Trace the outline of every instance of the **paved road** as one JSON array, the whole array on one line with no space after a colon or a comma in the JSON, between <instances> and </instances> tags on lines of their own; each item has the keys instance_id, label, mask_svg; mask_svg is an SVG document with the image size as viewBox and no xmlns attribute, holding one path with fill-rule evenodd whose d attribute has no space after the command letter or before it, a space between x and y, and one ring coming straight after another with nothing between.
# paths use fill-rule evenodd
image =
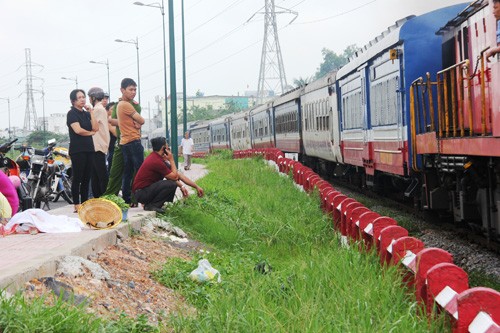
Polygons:
<instances>
[{"instance_id":1,"label":"paved road","mask_svg":"<svg viewBox=\"0 0 500 333\"><path fill-rule=\"evenodd\" d=\"M56 209L70 205L61 197L60 197L57 202L49 201L49 204L50 210L42 204L42 207L40 207L46 211L48 211Z\"/></svg>"}]
</instances>

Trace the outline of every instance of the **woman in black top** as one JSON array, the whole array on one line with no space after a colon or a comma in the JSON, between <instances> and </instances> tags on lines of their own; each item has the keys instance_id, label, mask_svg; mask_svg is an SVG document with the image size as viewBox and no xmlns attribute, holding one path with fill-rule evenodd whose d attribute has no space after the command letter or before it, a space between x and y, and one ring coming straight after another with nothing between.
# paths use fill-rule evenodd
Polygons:
<instances>
[{"instance_id":1,"label":"woman in black top","mask_svg":"<svg viewBox=\"0 0 500 333\"><path fill-rule=\"evenodd\" d=\"M72 105L71 109L67 112L67 124L69 131L70 142L69 147L69 152L72 164L73 175L72 176L72 196L75 207L75 212L77 212L81 203L85 202L88 198L90 177L93 163L94 153L94 146L92 136L98 131L98 126L92 114L92 107L85 105L86 100L86 96L84 91L80 89L75 89L70 94L70 98Z\"/></svg>"}]
</instances>

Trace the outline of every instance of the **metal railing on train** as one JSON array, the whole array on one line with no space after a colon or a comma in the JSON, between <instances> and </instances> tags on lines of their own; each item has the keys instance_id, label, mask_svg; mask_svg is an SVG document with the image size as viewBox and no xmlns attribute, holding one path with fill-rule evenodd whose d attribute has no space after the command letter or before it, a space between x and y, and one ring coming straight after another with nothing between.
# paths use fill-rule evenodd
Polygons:
<instances>
[{"instance_id":1,"label":"metal railing on train","mask_svg":"<svg viewBox=\"0 0 500 333\"><path fill-rule=\"evenodd\" d=\"M485 59L484 54L490 47L481 50L473 74L469 76L470 61L468 59L437 72L436 81L432 81L430 73L426 73L426 80L421 77L412 82L410 90L410 117L412 148L412 167L415 172L420 171L417 164L416 138L418 134L435 132L437 141L443 138L459 138L488 135L487 128L488 117L487 117ZM477 134L474 130L473 87L473 81L476 76L479 76L481 105L481 130ZM476 75L478 65L480 65L480 73ZM433 95L436 91L436 102Z\"/></svg>"}]
</instances>

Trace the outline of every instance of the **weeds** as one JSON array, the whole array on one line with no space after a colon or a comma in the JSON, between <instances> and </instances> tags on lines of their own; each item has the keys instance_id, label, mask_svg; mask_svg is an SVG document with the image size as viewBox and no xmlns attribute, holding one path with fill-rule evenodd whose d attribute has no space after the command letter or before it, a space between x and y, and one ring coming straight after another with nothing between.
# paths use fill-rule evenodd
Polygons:
<instances>
[{"instance_id":1,"label":"weeds","mask_svg":"<svg viewBox=\"0 0 500 333\"><path fill-rule=\"evenodd\" d=\"M62 332L66 333L77 332L114 332L118 333L139 332L159 332L159 328L149 325L146 316L140 316L135 319L122 315L118 321L108 321L103 319L97 318L92 314L85 311L85 305L74 306L70 303L64 301L62 297L56 298L52 302L48 302L47 297L36 298L30 301L25 300L20 292L9 298L2 296L0 299L0 332Z\"/></svg>"},{"instance_id":2,"label":"weeds","mask_svg":"<svg viewBox=\"0 0 500 333\"><path fill-rule=\"evenodd\" d=\"M318 208L318 200L296 190L290 179L279 176L257 159L232 160L220 155L208 159L207 163L211 173L200 181L206 195L203 199L191 198L182 204L173 205L167 218L191 233L195 238L208 244L214 250L210 254L196 253L191 261L173 260L154 274L161 282L183 294L187 300L199 310L196 317L180 314L170 319L175 331L275 332L421 332L446 330L443 321L433 321L429 327L425 317L416 315L415 304L402 285L400 274L393 268L383 271L375 254L360 253L357 249L341 248L331 222ZM206 258L222 275L222 283L198 284L187 277L196 266L199 258Z\"/></svg>"}]
</instances>

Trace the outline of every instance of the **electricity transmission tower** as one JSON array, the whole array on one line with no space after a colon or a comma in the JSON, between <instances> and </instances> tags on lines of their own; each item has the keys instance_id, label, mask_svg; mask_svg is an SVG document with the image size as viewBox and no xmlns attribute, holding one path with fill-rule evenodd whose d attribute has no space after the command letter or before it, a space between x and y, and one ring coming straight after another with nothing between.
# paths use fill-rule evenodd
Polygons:
<instances>
[{"instance_id":1,"label":"electricity transmission tower","mask_svg":"<svg viewBox=\"0 0 500 333\"><path fill-rule=\"evenodd\" d=\"M25 50L25 55L26 61L25 65L26 69L26 104L24 124L24 130L38 130L37 122L37 118L35 106L34 101L33 93L36 89L33 89L33 78L38 79L40 78L32 76L32 65L37 66L42 66L38 64L31 62L31 51L28 47Z\"/></svg>"},{"instance_id":2,"label":"electricity transmission tower","mask_svg":"<svg viewBox=\"0 0 500 333\"><path fill-rule=\"evenodd\" d=\"M276 14L291 14L295 15L290 24L297 18L298 13L275 5L275 0L265 0L264 12L256 12L247 22L251 20L256 14L264 14L264 37L261 58L257 97L259 105L263 103L268 91L278 91L282 93L285 91L287 84L283 61L279 41ZM280 11L275 11L277 7Z\"/></svg>"}]
</instances>

